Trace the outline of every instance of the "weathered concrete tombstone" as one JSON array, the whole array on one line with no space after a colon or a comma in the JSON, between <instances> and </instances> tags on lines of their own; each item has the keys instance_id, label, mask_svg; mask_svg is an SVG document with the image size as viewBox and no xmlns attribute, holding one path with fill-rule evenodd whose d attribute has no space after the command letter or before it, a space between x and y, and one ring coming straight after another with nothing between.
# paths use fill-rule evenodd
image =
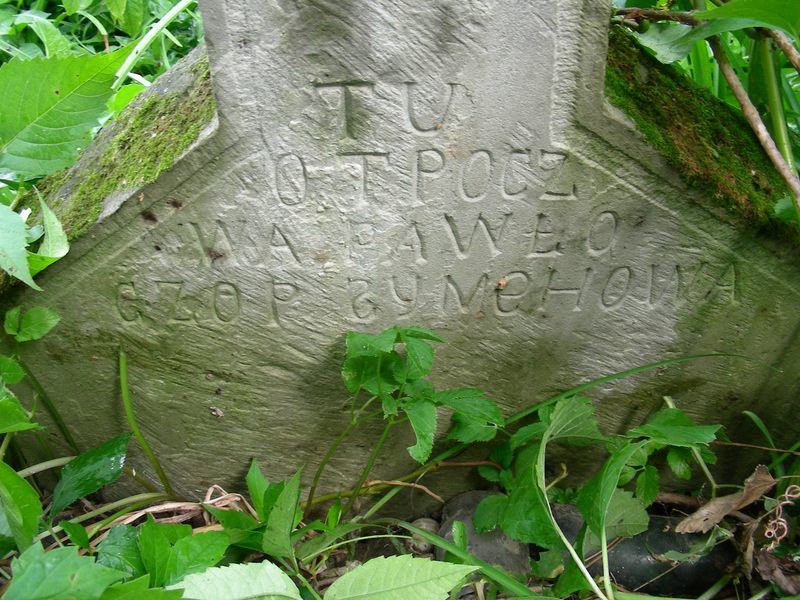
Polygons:
<instances>
[{"instance_id":1,"label":"weathered concrete tombstone","mask_svg":"<svg viewBox=\"0 0 800 600\"><path fill-rule=\"evenodd\" d=\"M239 487L250 456L256 456L275 479L317 459L343 425L347 398L338 373L346 329L377 331L392 324L417 324L436 330L449 342L438 351L434 381L439 387L480 386L511 412L579 382L663 358L706 351L737 351L758 357L759 362L715 359L632 379L596 394L604 429L612 431L636 424L669 393L690 413L705 421L733 423L745 407L767 420L779 418L796 394L800 354L794 350L800 270L754 237L704 209L626 124L603 105L603 77L608 11L602 0L372 2L320 0L243 2L202 0L219 119L183 159L153 184L109 199L100 220L42 280L45 295L23 294L24 304L47 303L64 317L55 333L27 349L26 358L87 447L125 428L118 400L117 349L127 349L138 420L180 492L195 495L211 484ZM364 431L334 460L329 485L349 483L362 465L375 432ZM393 440L377 475L396 475L408 469L407 439Z\"/></svg>"}]
</instances>

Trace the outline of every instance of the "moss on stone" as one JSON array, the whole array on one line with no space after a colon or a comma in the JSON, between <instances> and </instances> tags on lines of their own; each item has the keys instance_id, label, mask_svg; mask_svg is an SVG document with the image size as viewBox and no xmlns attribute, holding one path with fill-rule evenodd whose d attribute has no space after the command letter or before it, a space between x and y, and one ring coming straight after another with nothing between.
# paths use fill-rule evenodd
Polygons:
<instances>
[{"instance_id":1,"label":"moss on stone","mask_svg":"<svg viewBox=\"0 0 800 600\"><path fill-rule=\"evenodd\" d=\"M138 105L121 113L113 127L113 137L101 146L99 155L89 164L85 161L75 169L59 172L44 179L38 186L44 197L50 200L69 238L73 239L85 233L97 220L106 198L116 191L135 189L154 181L177 160L198 137L201 131L214 118L215 106L207 56L189 67L196 80L187 91L151 95ZM62 199L55 195L67 184Z\"/></svg>"},{"instance_id":2,"label":"moss on stone","mask_svg":"<svg viewBox=\"0 0 800 600\"><path fill-rule=\"evenodd\" d=\"M702 191L704 195L759 230L768 230L773 234L800 240L800 233L774 217L773 206L776 200L788 194L785 184L775 170L743 117L729 106L698 86L674 68L663 65L636 44L621 27L614 26L610 33L605 88L607 99L631 118L644 136L680 174L687 184Z\"/></svg>"}]
</instances>

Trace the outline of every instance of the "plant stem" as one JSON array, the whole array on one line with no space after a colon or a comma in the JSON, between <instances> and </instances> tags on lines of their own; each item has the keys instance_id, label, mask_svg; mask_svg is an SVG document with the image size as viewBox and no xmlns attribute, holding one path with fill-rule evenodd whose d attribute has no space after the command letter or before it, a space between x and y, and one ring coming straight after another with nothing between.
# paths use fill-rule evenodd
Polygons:
<instances>
[{"instance_id":1,"label":"plant stem","mask_svg":"<svg viewBox=\"0 0 800 600\"><path fill-rule=\"evenodd\" d=\"M721 46L718 36L713 36L708 40L721 71L738 102L742 109L743 114L753 130L762 146L778 172L784 180L789 188L796 204L800 207L800 180L795 172L791 170L781 154L763 122L756 108L753 104L730 64Z\"/></svg>"},{"instance_id":2,"label":"plant stem","mask_svg":"<svg viewBox=\"0 0 800 600\"><path fill-rule=\"evenodd\" d=\"M800 73L800 53L795 47L790 38L784 33L780 31L772 29L765 29L766 33L774 40L777 46L791 63L799 75Z\"/></svg>"},{"instance_id":3,"label":"plant stem","mask_svg":"<svg viewBox=\"0 0 800 600\"><path fill-rule=\"evenodd\" d=\"M3 460L13 435L12 431L5 434L1 444L0 445L0 461Z\"/></svg>"},{"instance_id":4,"label":"plant stem","mask_svg":"<svg viewBox=\"0 0 800 600\"><path fill-rule=\"evenodd\" d=\"M345 440L356 424L355 420L351 418L345 427L336 438L326 453L321 460L315 472L307 497L304 512L304 518L306 518L313 504L314 497L319 481L324 470L330 460L342 442Z\"/></svg>"},{"instance_id":5,"label":"plant stem","mask_svg":"<svg viewBox=\"0 0 800 600\"><path fill-rule=\"evenodd\" d=\"M149 31L139 41L115 74L115 80L111 89L118 90L140 56L149 46L160 32L165 29L174 18L182 11L195 2L195 0L180 0L158 21L152 25Z\"/></svg>"},{"instance_id":6,"label":"plant stem","mask_svg":"<svg viewBox=\"0 0 800 600\"><path fill-rule=\"evenodd\" d=\"M795 163L784 111L779 78L774 58L774 50L770 38L762 36L755 43L761 46L761 52L757 53L760 60L758 67L762 72L765 80L767 95L767 109L771 124L771 132L777 146L790 169L796 171Z\"/></svg>"},{"instance_id":7,"label":"plant stem","mask_svg":"<svg viewBox=\"0 0 800 600\"><path fill-rule=\"evenodd\" d=\"M54 459L39 463L18 471L17 473L21 478L26 478L43 471L63 466L75 458L74 456L67 456Z\"/></svg>"},{"instance_id":8,"label":"plant stem","mask_svg":"<svg viewBox=\"0 0 800 600\"><path fill-rule=\"evenodd\" d=\"M134 413L129 391L128 382L127 355L121 347L119 353L119 365L120 383L122 400L129 426L140 447L157 474L168 496L175 497L174 491L157 457L147 442L140 430L137 422Z\"/></svg>"},{"instance_id":9,"label":"plant stem","mask_svg":"<svg viewBox=\"0 0 800 600\"><path fill-rule=\"evenodd\" d=\"M38 380L18 354L15 358L29 380L31 386L41 401L50 417L51 417L60 433L66 442L75 453L80 453L80 450L66 423L60 414L58 410Z\"/></svg>"},{"instance_id":10,"label":"plant stem","mask_svg":"<svg viewBox=\"0 0 800 600\"><path fill-rule=\"evenodd\" d=\"M600 538L601 546L602 559L603 577L603 581L606 593L609 600L615 600L614 591L611 582L610 574L608 553L607 534L605 526L602 529Z\"/></svg>"},{"instance_id":11,"label":"plant stem","mask_svg":"<svg viewBox=\"0 0 800 600\"><path fill-rule=\"evenodd\" d=\"M718 486L699 450L696 447L692 446L690 450L695 460L701 468L711 487L711 497L715 499ZM677 407L671 397L665 395L663 399L665 403L669 408L674 409Z\"/></svg>"},{"instance_id":12,"label":"plant stem","mask_svg":"<svg viewBox=\"0 0 800 600\"><path fill-rule=\"evenodd\" d=\"M377 459L379 453L388 436L389 432L396 423L395 417L390 417L379 439L376 443L371 452L357 483L353 489L353 493L349 498L347 503L342 512L343 515L348 513L351 509L364 483L368 477Z\"/></svg>"},{"instance_id":13,"label":"plant stem","mask_svg":"<svg viewBox=\"0 0 800 600\"><path fill-rule=\"evenodd\" d=\"M714 597L731 581L732 577L730 574L725 574L715 583L709 589L699 596L698 596L696 600L713 600Z\"/></svg>"}]
</instances>

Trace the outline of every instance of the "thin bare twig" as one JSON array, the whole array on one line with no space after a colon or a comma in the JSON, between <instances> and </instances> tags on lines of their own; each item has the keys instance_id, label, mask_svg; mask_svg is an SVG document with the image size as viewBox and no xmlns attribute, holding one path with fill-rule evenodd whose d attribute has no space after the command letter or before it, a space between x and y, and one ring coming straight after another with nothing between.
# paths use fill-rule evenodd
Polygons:
<instances>
[{"instance_id":1,"label":"thin bare twig","mask_svg":"<svg viewBox=\"0 0 800 600\"><path fill-rule=\"evenodd\" d=\"M769 133L758 112L741 83L723 51L717 36L712 36L708 41L721 71L742 109L744 115L773 164L790 189L796 204L800 209L800 180L787 164Z\"/></svg>"},{"instance_id":2,"label":"thin bare twig","mask_svg":"<svg viewBox=\"0 0 800 600\"><path fill-rule=\"evenodd\" d=\"M427 487L421 484L417 483L406 482L395 480L388 481L384 480L371 480L364 483L364 488L369 488L375 485L397 486L413 488L422 491L434 499L443 504L444 502L443 498L433 492Z\"/></svg>"},{"instance_id":3,"label":"thin bare twig","mask_svg":"<svg viewBox=\"0 0 800 600\"><path fill-rule=\"evenodd\" d=\"M687 12L674 12L654 9L632 8L624 8L616 11L614 16L620 16L626 19L634 20L663 21L673 21L688 25L695 26L699 25L703 23L692 14Z\"/></svg>"},{"instance_id":4,"label":"thin bare twig","mask_svg":"<svg viewBox=\"0 0 800 600\"><path fill-rule=\"evenodd\" d=\"M796 71L800 74L800 53L786 34L780 31L772 29L765 29L766 33L773 39L775 43L791 63L794 67Z\"/></svg>"}]
</instances>

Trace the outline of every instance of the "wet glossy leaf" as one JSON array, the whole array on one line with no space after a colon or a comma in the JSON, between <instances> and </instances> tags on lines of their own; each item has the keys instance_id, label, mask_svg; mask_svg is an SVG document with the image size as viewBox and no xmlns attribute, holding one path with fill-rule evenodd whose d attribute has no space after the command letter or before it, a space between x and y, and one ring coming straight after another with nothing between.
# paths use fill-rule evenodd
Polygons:
<instances>
[{"instance_id":1,"label":"wet glossy leaf","mask_svg":"<svg viewBox=\"0 0 800 600\"><path fill-rule=\"evenodd\" d=\"M130 525L117 525L110 530L108 535L100 544L98 548L97 563L125 572L132 576L139 576L145 574L145 568L142 562L138 545L139 531Z\"/></svg>"},{"instance_id":2,"label":"wet glossy leaf","mask_svg":"<svg viewBox=\"0 0 800 600\"><path fill-rule=\"evenodd\" d=\"M0 531L3 536L9 535L13 537L19 549L23 552L31 545L34 535L38 532L42 511L38 493L6 463L0 461L0 504L7 531Z\"/></svg>"},{"instance_id":3,"label":"wet glossy leaf","mask_svg":"<svg viewBox=\"0 0 800 600\"><path fill-rule=\"evenodd\" d=\"M54 491L50 515L54 516L76 500L87 495L116 480L120 476L125 461L127 449L131 434L127 433L115 437L99 446L81 454L66 465L62 471L61 478Z\"/></svg>"}]
</instances>

